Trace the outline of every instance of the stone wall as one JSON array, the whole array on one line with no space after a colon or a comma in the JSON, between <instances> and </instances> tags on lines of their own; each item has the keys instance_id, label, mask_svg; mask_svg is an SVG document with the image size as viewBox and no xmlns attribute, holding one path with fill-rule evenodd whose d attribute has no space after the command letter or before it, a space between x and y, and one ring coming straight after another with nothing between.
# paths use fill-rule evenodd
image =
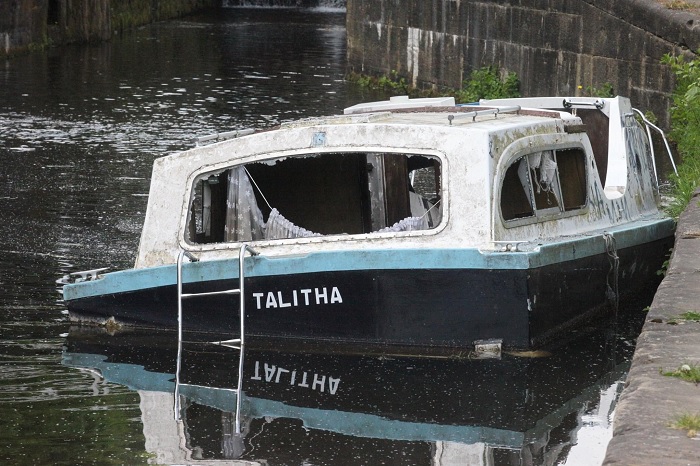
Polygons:
<instances>
[{"instance_id":1,"label":"stone wall","mask_svg":"<svg viewBox=\"0 0 700 466\"><path fill-rule=\"evenodd\" d=\"M222 0L110 0L111 6L111 10L112 30L118 31L153 22L166 20L181 17L191 13L205 9L219 7L222 5Z\"/></svg>"},{"instance_id":2,"label":"stone wall","mask_svg":"<svg viewBox=\"0 0 700 466\"><path fill-rule=\"evenodd\" d=\"M47 6L48 0L18 0L13 2L0 1L0 56L6 55L18 50L26 50L33 43L40 43L46 41Z\"/></svg>"},{"instance_id":3,"label":"stone wall","mask_svg":"<svg viewBox=\"0 0 700 466\"><path fill-rule=\"evenodd\" d=\"M90 42L106 40L111 37L110 17L110 0L92 0L88 1L76 0L48 0L47 28L48 36L51 43L55 44L81 42Z\"/></svg>"},{"instance_id":4,"label":"stone wall","mask_svg":"<svg viewBox=\"0 0 700 466\"><path fill-rule=\"evenodd\" d=\"M419 87L445 87L458 88L471 71L489 65L495 65L506 71L516 72L521 81L521 93L526 96L549 95L580 95L588 86L598 88L607 83L612 84L615 93L630 97L635 106L653 111L666 128L673 81L672 72L659 61L665 53L679 54L700 48L700 30L695 26L699 19L694 13L668 10L653 0L405 0L347 0L348 64L350 71L373 75L387 75L394 71Z\"/></svg>"},{"instance_id":5,"label":"stone wall","mask_svg":"<svg viewBox=\"0 0 700 466\"><path fill-rule=\"evenodd\" d=\"M224 0L226 6L235 7L259 7L290 8L288 7L297 8L297 7L306 8L327 7L334 8L345 8L345 0Z\"/></svg>"},{"instance_id":6,"label":"stone wall","mask_svg":"<svg viewBox=\"0 0 700 466\"><path fill-rule=\"evenodd\" d=\"M0 1L0 57L20 53L50 45L107 40L117 31L157 21L175 18L204 9L221 6L221 0L15 0L11 1Z\"/></svg>"}]
</instances>

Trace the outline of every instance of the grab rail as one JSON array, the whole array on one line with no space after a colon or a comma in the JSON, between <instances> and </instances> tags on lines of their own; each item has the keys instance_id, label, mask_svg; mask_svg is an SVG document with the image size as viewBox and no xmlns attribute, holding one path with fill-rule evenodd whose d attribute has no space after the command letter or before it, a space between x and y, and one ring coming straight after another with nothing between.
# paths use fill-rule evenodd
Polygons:
<instances>
[{"instance_id":1,"label":"grab rail","mask_svg":"<svg viewBox=\"0 0 700 466\"><path fill-rule=\"evenodd\" d=\"M569 98L565 98L563 101L563 107L569 109L575 106L579 107L582 106L589 106L594 107L600 110L604 107L604 101L600 99L597 99L593 102L585 100L576 100Z\"/></svg>"},{"instance_id":2,"label":"grab rail","mask_svg":"<svg viewBox=\"0 0 700 466\"><path fill-rule=\"evenodd\" d=\"M519 106L510 106L508 107L497 107L460 113L452 114L448 115L448 120L450 125L452 125L453 120L467 118L472 118L472 121L475 121L476 117L481 116L494 114L496 118L500 113L506 113L519 112L522 108Z\"/></svg>"},{"instance_id":3,"label":"grab rail","mask_svg":"<svg viewBox=\"0 0 700 466\"><path fill-rule=\"evenodd\" d=\"M669 145L665 135L664 131L659 128L648 120L644 114L639 110L635 108L631 108L640 118L644 122L651 149L652 155L652 159L654 162L653 166L657 180L658 185L658 176L656 172L656 167L654 155L654 150L652 138L650 128L652 128L658 132L661 136L663 141L673 169L675 174L678 175L677 168Z\"/></svg>"}]
</instances>

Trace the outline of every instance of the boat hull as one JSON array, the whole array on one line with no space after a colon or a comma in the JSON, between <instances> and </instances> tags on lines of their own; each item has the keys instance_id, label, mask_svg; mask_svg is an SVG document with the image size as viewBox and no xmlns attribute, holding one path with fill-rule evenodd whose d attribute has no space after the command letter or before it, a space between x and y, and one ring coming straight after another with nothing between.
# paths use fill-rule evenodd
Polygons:
<instances>
[{"instance_id":1,"label":"boat hull","mask_svg":"<svg viewBox=\"0 0 700 466\"><path fill-rule=\"evenodd\" d=\"M517 269L479 268L421 268L318 271L246 277L246 335L348 343L419 346L469 347L479 340L498 339L507 347L527 348L540 345L599 313L612 310L616 299L652 297L660 277L655 273L661 266L672 244L672 237L614 251L620 262L615 262L610 251L537 267ZM113 318L118 324L173 329L177 327L177 290L174 284L71 299L67 303L72 320L100 322ZM237 295L216 295L183 300L183 331L211 340L236 338L240 327ZM183 290L186 294L237 288L238 278L185 282Z\"/></svg>"}]
</instances>

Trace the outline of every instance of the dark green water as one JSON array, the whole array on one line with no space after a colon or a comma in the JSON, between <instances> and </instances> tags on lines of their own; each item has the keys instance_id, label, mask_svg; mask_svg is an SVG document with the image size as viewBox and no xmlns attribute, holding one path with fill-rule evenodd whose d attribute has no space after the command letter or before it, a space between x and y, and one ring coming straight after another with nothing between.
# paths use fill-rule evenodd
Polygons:
<instances>
[{"instance_id":1,"label":"dark green water","mask_svg":"<svg viewBox=\"0 0 700 466\"><path fill-rule=\"evenodd\" d=\"M192 146L194 136L251 127L261 128L297 118L332 113L359 102L384 96L368 95L344 80L346 39L343 12L324 10L227 9L220 13L145 27L113 39L111 43L47 50L0 63L0 255L0 460L8 464L152 464L180 457L195 465L200 457L232 465L235 457L258 464L599 464L610 432L611 414L639 327L639 311L582 332L575 344L554 349L551 357L538 359L511 357L485 363L361 357L320 358L268 353L250 356L249 363L306 368L342 379L337 393L345 402L266 390L262 380L252 380L251 392L259 392L250 405L246 438L232 443L228 431L230 415L225 407L193 398L181 433L173 425L167 383L150 390L143 372L129 383L119 374L78 369L65 362L70 354L110 354L113 370L161 361L145 372L173 377L172 343L145 344L139 339L84 335L69 326L54 281L65 273L106 266L116 270L132 266L146 205L153 159ZM521 447L517 447L518 429L523 429Z\"/></svg>"}]
</instances>

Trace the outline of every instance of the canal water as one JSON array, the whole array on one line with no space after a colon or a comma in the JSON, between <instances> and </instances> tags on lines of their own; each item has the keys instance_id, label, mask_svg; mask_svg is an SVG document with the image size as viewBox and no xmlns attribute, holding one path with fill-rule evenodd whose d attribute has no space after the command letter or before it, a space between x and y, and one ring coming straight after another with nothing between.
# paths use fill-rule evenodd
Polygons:
<instances>
[{"instance_id":1,"label":"canal water","mask_svg":"<svg viewBox=\"0 0 700 466\"><path fill-rule=\"evenodd\" d=\"M462 354L447 358L420 358L397 355L293 353L271 348L252 349L246 358L241 436L235 433L235 404L230 391L238 359L224 348L186 347L183 358L181 422L174 421L173 402L176 344L172 335L115 334L70 326L55 281L66 273L99 267L128 268L133 263L145 210L153 159L193 145L193 138L220 131L267 127L284 121L336 112L363 100L383 98L344 81L346 42L344 11L329 9L229 9L217 13L152 25L113 38L109 43L52 49L0 62L0 284L0 461L9 464L257 464L279 465L372 464L419 465L600 465L611 433L611 421L643 317L642 304L628 304L618 315L577 331L570 339L536 354L504 354L501 359L471 360Z\"/></svg>"}]
</instances>

